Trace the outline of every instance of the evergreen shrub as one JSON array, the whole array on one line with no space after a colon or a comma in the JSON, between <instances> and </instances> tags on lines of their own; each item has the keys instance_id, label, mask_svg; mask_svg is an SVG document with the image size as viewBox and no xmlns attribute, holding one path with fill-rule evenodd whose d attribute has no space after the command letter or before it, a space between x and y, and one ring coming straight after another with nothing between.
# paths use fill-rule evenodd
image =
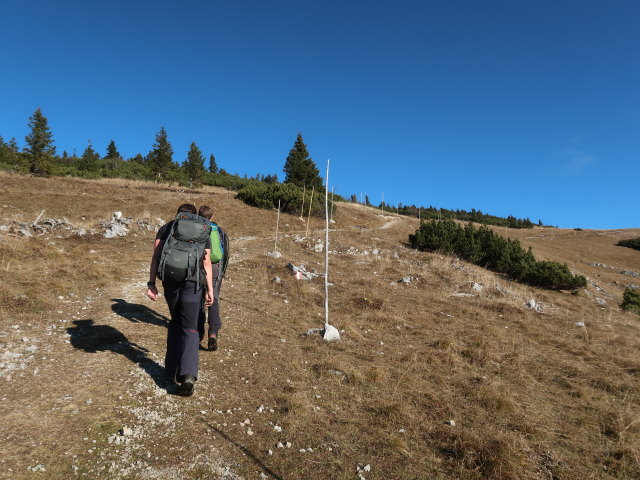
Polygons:
<instances>
[{"instance_id":1,"label":"evergreen shrub","mask_svg":"<svg viewBox=\"0 0 640 480\"><path fill-rule=\"evenodd\" d=\"M620 307L624 310L631 311L640 314L640 291L635 290L630 288L627 288L624 293L623 297L623 301Z\"/></svg>"},{"instance_id":2,"label":"evergreen shrub","mask_svg":"<svg viewBox=\"0 0 640 480\"><path fill-rule=\"evenodd\" d=\"M618 246L622 246L635 249L640 251L640 238L634 238L636 239L622 240L617 243Z\"/></svg>"},{"instance_id":3,"label":"evergreen shrub","mask_svg":"<svg viewBox=\"0 0 640 480\"><path fill-rule=\"evenodd\" d=\"M300 215L304 196L304 215L308 215L309 203L311 200L311 192L290 183L279 183L267 184L263 182L252 182L241 189L237 194L237 198L252 206L268 209L277 208L280 199L280 207L282 212ZM312 216L324 217L324 191L316 192L313 195L313 201L311 212Z\"/></svg>"},{"instance_id":4,"label":"evergreen shrub","mask_svg":"<svg viewBox=\"0 0 640 480\"><path fill-rule=\"evenodd\" d=\"M536 261L531 249L525 250L518 240L503 238L484 225L478 229L470 223L463 227L449 219L424 222L409 238L412 247L424 251L437 251L458 256L470 262L493 271L504 274L517 281L534 286L556 290L563 289L570 290L586 287L586 277L579 275L573 275L566 264L550 261Z\"/></svg>"}]
</instances>

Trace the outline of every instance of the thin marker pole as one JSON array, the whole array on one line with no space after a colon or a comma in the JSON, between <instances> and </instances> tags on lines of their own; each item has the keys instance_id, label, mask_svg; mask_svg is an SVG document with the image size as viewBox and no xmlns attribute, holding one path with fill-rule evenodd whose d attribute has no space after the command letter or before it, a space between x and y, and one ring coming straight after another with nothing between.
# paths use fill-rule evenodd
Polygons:
<instances>
[{"instance_id":1,"label":"thin marker pole","mask_svg":"<svg viewBox=\"0 0 640 480\"><path fill-rule=\"evenodd\" d=\"M303 187L303 195L301 213L300 218L302 219L304 215L304 206L306 190L306 184L304 184Z\"/></svg>"},{"instance_id":2,"label":"thin marker pole","mask_svg":"<svg viewBox=\"0 0 640 480\"><path fill-rule=\"evenodd\" d=\"M325 194L325 332L329 324L329 297L328 284L329 262L329 223L328 200L329 166L329 159L327 159Z\"/></svg>"},{"instance_id":3,"label":"thin marker pole","mask_svg":"<svg viewBox=\"0 0 640 480\"><path fill-rule=\"evenodd\" d=\"M334 210L334 187L332 187L331 207L331 213L330 220L332 220L332 218Z\"/></svg>"},{"instance_id":4,"label":"thin marker pole","mask_svg":"<svg viewBox=\"0 0 640 480\"><path fill-rule=\"evenodd\" d=\"M278 235L279 223L280 213L281 201L279 198L278 205L277 221L276 225L275 238L274 251L277 251L277 243Z\"/></svg>"},{"instance_id":5,"label":"thin marker pole","mask_svg":"<svg viewBox=\"0 0 640 480\"><path fill-rule=\"evenodd\" d=\"M310 199L308 216L306 232L305 237L308 237L309 228L311 211L313 198L314 194L314 186L312 186L311 198Z\"/></svg>"}]
</instances>

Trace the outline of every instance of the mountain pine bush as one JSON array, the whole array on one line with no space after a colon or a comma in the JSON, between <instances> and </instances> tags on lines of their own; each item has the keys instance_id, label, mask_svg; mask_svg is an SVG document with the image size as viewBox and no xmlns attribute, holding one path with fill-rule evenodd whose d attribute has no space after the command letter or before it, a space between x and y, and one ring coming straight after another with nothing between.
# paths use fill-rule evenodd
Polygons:
<instances>
[{"instance_id":1,"label":"mountain pine bush","mask_svg":"<svg viewBox=\"0 0 640 480\"><path fill-rule=\"evenodd\" d=\"M300 215L304 196L304 216L308 214L311 197L311 192L295 185L291 183L275 183L269 184L262 182L252 182L238 191L237 198L252 206L260 208L271 209L278 207L278 202L280 199L282 212ZM313 195L313 201L311 212L312 216L324 217L324 191L315 191Z\"/></svg>"},{"instance_id":2,"label":"mountain pine bush","mask_svg":"<svg viewBox=\"0 0 640 480\"><path fill-rule=\"evenodd\" d=\"M640 314L640 291L635 290L630 288L627 288L624 293L623 297L623 301L620 307L624 310L631 311Z\"/></svg>"},{"instance_id":3,"label":"mountain pine bush","mask_svg":"<svg viewBox=\"0 0 640 480\"><path fill-rule=\"evenodd\" d=\"M531 249L525 250L518 240L500 237L485 225L477 229L470 223L463 227L449 219L423 222L414 234L409 235L409 241L413 247L423 251L437 251L458 256L463 259L487 269L504 274L517 281L534 286L555 290L564 289L570 290L586 287L586 277L579 275L573 275L566 264L550 261L536 261Z\"/></svg>"},{"instance_id":4,"label":"mountain pine bush","mask_svg":"<svg viewBox=\"0 0 640 480\"><path fill-rule=\"evenodd\" d=\"M640 238L636 238L634 239L622 240L617 243L618 246L622 246L635 249L640 251Z\"/></svg>"}]
</instances>

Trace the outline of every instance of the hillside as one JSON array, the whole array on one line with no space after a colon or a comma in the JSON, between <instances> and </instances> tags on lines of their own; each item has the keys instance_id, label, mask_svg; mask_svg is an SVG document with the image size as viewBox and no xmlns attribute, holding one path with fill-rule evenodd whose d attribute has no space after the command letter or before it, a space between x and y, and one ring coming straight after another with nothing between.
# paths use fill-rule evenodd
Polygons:
<instances>
[{"instance_id":1,"label":"hillside","mask_svg":"<svg viewBox=\"0 0 640 480\"><path fill-rule=\"evenodd\" d=\"M29 238L0 230L0 396L2 400L0 478L201 479L433 479L627 479L640 477L640 316L619 311L625 285L640 285L640 251L614 246L619 240L640 237L640 229L576 231L550 228L505 231L533 248L536 258L566 261L574 272L588 276L589 288L576 294L541 290L517 284L475 266L443 255L416 252L407 247L407 236L417 228L418 221L353 204L339 204L331 234L331 323L343 331L341 341L329 344L306 330L323 325L323 287L320 279L296 280L286 266L289 262L322 272L324 254L312 249L323 238L323 220L312 219L312 236L304 240L305 223L290 214L280 219L279 259L265 255L273 249L276 212L249 208L224 189L186 190L148 183L113 180L46 179L0 174L0 225L33 221L40 215L73 225ZM162 365L168 312L163 298L154 304L144 294L157 219L171 219L178 205L186 201L210 204L231 238L232 260L221 293L222 327L218 352L200 351L200 376L193 398L180 398L164 387ZM76 231L96 229L116 211L133 219L127 236L112 238ZM540 311L525 306L533 298Z\"/></svg>"}]
</instances>

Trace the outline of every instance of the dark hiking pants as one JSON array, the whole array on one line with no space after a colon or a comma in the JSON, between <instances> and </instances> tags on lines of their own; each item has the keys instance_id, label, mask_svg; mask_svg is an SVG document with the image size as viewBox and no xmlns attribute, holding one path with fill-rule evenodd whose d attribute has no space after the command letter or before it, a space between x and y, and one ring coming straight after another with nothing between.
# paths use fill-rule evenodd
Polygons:
<instances>
[{"instance_id":1,"label":"dark hiking pants","mask_svg":"<svg viewBox=\"0 0 640 480\"><path fill-rule=\"evenodd\" d=\"M215 301L211 306L207 307L203 304L199 316L198 327L200 339L204 339L206 318L208 318L209 327L208 332L209 335L214 334L217 336L218 332L221 327L221 323L219 302L219 298L222 281L222 278L218 278L219 274L219 264L213 264L212 267L213 278L216 279L214 283L214 295Z\"/></svg>"},{"instance_id":2,"label":"dark hiking pants","mask_svg":"<svg viewBox=\"0 0 640 480\"><path fill-rule=\"evenodd\" d=\"M198 352L199 348L198 321L202 299L202 288L196 288L196 282L187 281L178 283L163 282L164 294L167 301L171 316L171 320L168 327L166 356L165 357L165 368L167 376L175 376L192 375L197 378L198 372Z\"/></svg>"}]
</instances>

